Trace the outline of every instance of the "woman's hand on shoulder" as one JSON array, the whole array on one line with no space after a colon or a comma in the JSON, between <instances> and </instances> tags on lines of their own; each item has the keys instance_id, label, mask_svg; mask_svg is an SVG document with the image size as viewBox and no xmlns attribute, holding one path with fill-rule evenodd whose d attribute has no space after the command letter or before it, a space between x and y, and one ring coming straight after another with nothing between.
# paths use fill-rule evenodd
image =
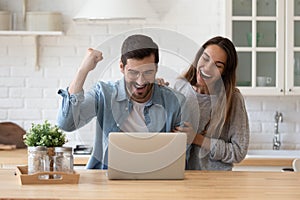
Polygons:
<instances>
[{"instance_id":1,"label":"woman's hand on shoulder","mask_svg":"<svg viewBox=\"0 0 300 200\"><path fill-rule=\"evenodd\" d=\"M166 81L162 78L156 78L156 83L161 86L169 86L169 82Z\"/></svg>"}]
</instances>

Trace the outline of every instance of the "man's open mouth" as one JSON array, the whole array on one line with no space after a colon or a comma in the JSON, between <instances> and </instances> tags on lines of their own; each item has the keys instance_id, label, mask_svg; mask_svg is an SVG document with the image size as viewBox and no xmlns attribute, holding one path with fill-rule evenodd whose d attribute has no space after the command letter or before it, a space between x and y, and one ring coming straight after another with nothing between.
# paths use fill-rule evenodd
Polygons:
<instances>
[{"instance_id":1,"label":"man's open mouth","mask_svg":"<svg viewBox=\"0 0 300 200\"><path fill-rule=\"evenodd\" d=\"M134 87L139 90L139 89L143 89L148 85L146 84L142 85L134 84Z\"/></svg>"}]
</instances>

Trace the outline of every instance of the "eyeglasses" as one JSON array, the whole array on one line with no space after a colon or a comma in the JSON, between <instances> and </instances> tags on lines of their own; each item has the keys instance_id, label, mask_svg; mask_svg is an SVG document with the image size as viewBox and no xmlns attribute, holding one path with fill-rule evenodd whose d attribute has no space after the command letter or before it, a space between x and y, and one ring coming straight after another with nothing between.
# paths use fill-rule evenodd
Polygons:
<instances>
[{"instance_id":1,"label":"eyeglasses","mask_svg":"<svg viewBox=\"0 0 300 200\"><path fill-rule=\"evenodd\" d=\"M127 74L128 76L128 78L133 79L137 79L142 75L145 79L149 79L153 78L155 74L155 70L149 70L141 72L134 70L128 70Z\"/></svg>"}]
</instances>

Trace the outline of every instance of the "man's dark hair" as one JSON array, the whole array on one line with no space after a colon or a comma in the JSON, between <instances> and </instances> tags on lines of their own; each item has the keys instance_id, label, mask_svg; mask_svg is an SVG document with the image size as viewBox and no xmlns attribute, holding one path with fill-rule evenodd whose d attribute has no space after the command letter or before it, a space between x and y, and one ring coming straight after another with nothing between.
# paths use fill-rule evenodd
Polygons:
<instances>
[{"instance_id":1,"label":"man's dark hair","mask_svg":"<svg viewBox=\"0 0 300 200\"><path fill-rule=\"evenodd\" d=\"M130 58L138 59L142 59L151 55L152 53L155 57L155 63L158 64L159 60L158 46L150 37L143 35L133 35L128 37L127 37L123 43L121 50L121 55L122 53L121 60L124 66L127 64L127 59L132 59Z\"/></svg>"}]
</instances>

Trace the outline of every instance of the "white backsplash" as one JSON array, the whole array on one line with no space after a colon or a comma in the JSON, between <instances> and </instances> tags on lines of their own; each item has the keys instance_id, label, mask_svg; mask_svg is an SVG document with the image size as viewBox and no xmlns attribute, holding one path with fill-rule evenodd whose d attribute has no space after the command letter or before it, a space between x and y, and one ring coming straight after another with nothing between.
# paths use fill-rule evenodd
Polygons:
<instances>
[{"instance_id":1,"label":"white backsplash","mask_svg":"<svg viewBox=\"0 0 300 200\"><path fill-rule=\"evenodd\" d=\"M281 138L281 149L300 149L300 98L296 96L294 97L290 96L274 97L267 97L247 96L245 98L250 124L251 137L250 138L250 149L272 149L273 145L273 138L275 130L275 112L277 111L282 113L283 117L283 122L279 122L278 128Z\"/></svg>"}]
</instances>

